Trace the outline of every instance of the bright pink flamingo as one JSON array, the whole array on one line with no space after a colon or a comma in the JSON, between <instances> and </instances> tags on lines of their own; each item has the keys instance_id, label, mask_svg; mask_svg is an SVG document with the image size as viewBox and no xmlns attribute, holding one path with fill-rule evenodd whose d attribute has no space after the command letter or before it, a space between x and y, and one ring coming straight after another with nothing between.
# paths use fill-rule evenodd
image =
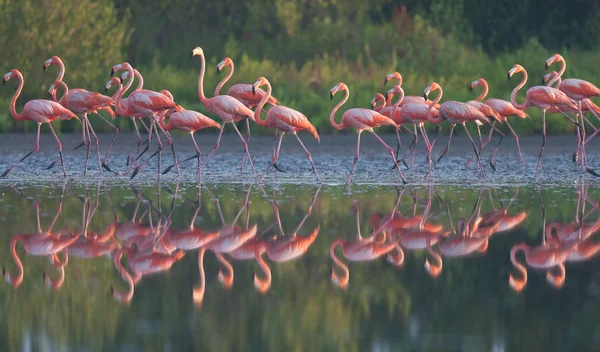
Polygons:
<instances>
[{"instance_id":1,"label":"bright pink flamingo","mask_svg":"<svg viewBox=\"0 0 600 352\"><path fill-rule=\"evenodd\" d=\"M231 86L228 90L227 95L234 97L241 102L247 107L251 109L257 106L266 93L262 88L255 89L256 95L252 90L252 85L243 83L239 83ZM231 68L225 78L219 83L215 89L214 96L220 95L220 90L228 81L232 77L234 70L234 65L232 59L226 56L217 66L217 73L220 74L223 69L228 66ZM249 119L245 119L247 132L246 143L248 143L251 137ZM280 104L278 100L272 96L268 100L268 104L275 106ZM244 150L241 167L243 171L245 157L246 155Z\"/></svg>"},{"instance_id":2,"label":"bright pink flamingo","mask_svg":"<svg viewBox=\"0 0 600 352\"><path fill-rule=\"evenodd\" d=\"M473 122L479 125L485 123L490 124L488 117L475 108L465 103L454 101L447 101L440 105L439 111L441 118L448 120L452 125L449 136L448 144L434 165L432 165L427 175L430 175L433 169L448 152L454 130L457 124L459 124L463 126L472 144L473 149L477 158L479 166L484 178L485 176L485 171L480 159L479 151L466 126L466 122ZM424 91L424 97L427 98L431 91L439 90L439 94L428 108L430 112L433 108L440 100L443 94L442 88L436 82L432 82Z\"/></svg>"},{"instance_id":3,"label":"bright pink flamingo","mask_svg":"<svg viewBox=\"0 0 600 352\"><path fill-rule=\"evenodd\" d=\"M373 110L358 108L352 108L343 113L341 125L335 122L335 115L341 106L346 103L349 97L349 90L346 84L340 82L330 90L330 98L333 99L333 96L339 91L345 91L345 98L337 104L332 110L330 114L330 122L335 129L340 130L349 127L353 128L358 132L356 153L353 164L346 182L346 185L350 183L352 175L360 154L360 138L363 131L371 132L385 147L393 159L397 171L403 183L406 184L403 174L398 166L396 157L392 148L380 138L374 130L374 128L386 125L392 126L398 129L398 125L391 119Z\"/></svg>"},{"instance_id":4,"label":"bright pink flamingo","mask_svg":"<svg viewBox=\"0 0 600 352\"><path fill-rule=\"evenodd\" d=\"M181 112L184 109L168 97L161 93L143 89L132 92L127 99L128 103L124 108L122 105L122 96L132 85L134 74L133 68L128 62L126 62L113 66L111 70L111 76L120 70L124 70L128 71L129 80L125 87L118 92L116 99L116 105L118 110L122 110L126 109L124 116L129 116L146 117L151 120L151 124L155 129L159 148L153 155L136 167L132 174L131 178L135 177L143 165L147 164L154 156L158 154L159 160L159 165L158 174L160 178L160 156L161 152L164 147L172 146L173 142L169 133L163 130L161 126L157 124L157 118L160 112L171 109ZM163 146L157 129L161 129L163 133L167 138L168 142L166 146ZM172 148L175 161L177 164L175 149ZM151 133L149 136L149 145L151 140ZM107 84L107 90L110 85ZM113 82L111 79L111 84L112 86Z\"/></svg>"},{"instance_id":5,"label":"bright pink flamingo","mask_svg":"<svg viewBox=\"0 0 600 352\"><path fill-rule=\"evenodd\" d=\"M104 120L113 130L113 135L106 154L101 165L100 172L103 168L112 173L112 171L106 163L114 141L119 130L115 125L98 113L99 110L105 110L114 120L115 116L113 111L110 107L114 105L114 100L100 94L81 89L72 89L70 96L68 88L65 83L62 87L65 89L63 96L58 103L77 114L83 114L84 119L83 130L83 138L82 143L75 147L64 155L67 155L85 144L85 135L87 128L88 138L91 131L94 136L98 153L99 155L98 139L87 117L87 113L94 113ZM56 96L56 92L60 87L56 85L56 81L64 83L63 79L65 71L65 66L62 60L58 56L54 56L44 62L44 72L51 65L59 65L59 72L55 81L48 91L53 101L57 101ZM88 141L86 160L84 176L87 170L87 156L89 152L91 141ZM53 167L59 160L55 160L49 167Z\"/></svg>"},{"instance_id":6,"label":"bright pink flamingo","mask_svg":"<svg viewBox=\"0 0 600 352\"><path fill-rule=\"evenodd\" d=\"M254 120L254 113L241 102L233 97L228 95L221 95L210 98L205 97L203 86L203 82L206 67L204 53L200 46L193 49L191 56L200 56L201 60L201 66L198 84L198 94L200 100L207 110L219 116L223 121L217 141L211 152L209 153L202 166L206 164L214 152L218 149L225 125L231 123L242 142L245 151L248 156L250 166L255 174L256 174L248 148L248 145L239 131L235 123L244 119L250 119Z\"/></svg>"},{"instance_id":7,"label":"bright pink flamingo","mask_svg":"<svg viewBox=\"0 0 600 352\"><path fill-rule=\"evenodd\" d=\"M164 175L172 169L172 167L183 163L193 159L197 159L198 167L197 171L199 179L201 175L201 155L200 150L195 140L194 135L195 132L206 128L221 128L220 124L208 117L198 112L190 110L185 110L182 112L174 112L169 115L167 112L163 113L159 118L158 122L166 132L175 129L189 133L193 141L196 150L196 154L177 163L166 168L163 172ZM166 114L169 118L168 123L163 122Z\"/></svg>"},{"instance_id":8,"label":"bright pink flamingo","mask_svg":"<svg viewBox=\"0 0 600 352\"><path fill-rule=\"evenodd\" d=\"M51 124L55 119L67 120L71 118L75 118L81 122L75 114L58 103L47 100L37 99L28 101L25 105L22 114L18 114L16 110L16 101L20 94L24 84L24 80L22 75L18 70L14 69L3 76L3 85L12 78L17 78L19 82L17 89L11 101L10 110L12 116L15 120L22 121L32 121L36 122L38 126L36 144L33 150L28 153L4 172L0 178L6 177L12 170L16 166L28 157L39 150L39 145L40 131L42 123L47 123L56 140L57 144L64 176L66 176L66 170L64 164L62 149L62 144L55 132Z\"/></svg>"},{"instance_id":9,"label":"bright pink flamingo","mask_svg":"<svg viewBox=\"0 0 600 352\"><path fill-rule=\"evenodd\" d=\"M106 163L109 154L112 147L112 143L118 132L118 128L109 122L105 118L98 114L99 110L107 111L114 120L115 115L111 107L115 103L112 98L95 92L91 92L83 89L73 89L69 90L68 86L62 81L55 81L48 91L55 102L57 89L64 88L64 94L58 102L63 106L76 114L83 114L83 125L87 127L83 130L84 136L87 129L88 137L87 150L84 171L84 176L87 172L87 167L92 135L95 141L99 167L101 172L103 168L112 173L112 171ZM99 149L98 138L87 116L90 113L94 113L101 117L110 125L114 128L114 133L106 155L102 161L100 159L100 153ZM60 160L56 160L49 166L51 167ZM74 150L80 146L75 146Z\"/></svg>"},{"instance_id":10,"label":"bright pink flamingo","mask_svg":"<svg viewBox=\"0 0 600 352\"><path fill-rule=\"evenodd\" d=\"M542 110L542 124L543 130L541 150L538 157L538 161L536 171L536 177L538 177L543 152L546 141L546 125L545 118L547 110L553 107L557 108L563 115L576 124L578 123L563 112L568 109L577 109L577 105L564 93L557 89L544 86L535 86L528 89L526 95L526 101L522 104L516 103L516 94L526 83L528 76L524 68L520 64L515 64L508 72L507 76L508 80L516 73L523 72L523 79L513 90L511 94L511 104L517 109L524 110L530 107L536 107Z\"/></svg>"},{"instance_id":11,"label":"bright pink flamingo","mask_svg":"<svg viewBox=\"0 0 600 352\"><path fill-rule=\"evenodd\" d=\"M285 133L289 133L295 136L298 141L305 152L319 183L322 183L321 179L314 164L311 155L297 134L300 131L307 131L320 143L320 138L316 129L310 122L305 115L295 110L280 105L272 107L267 113L266 119L262 120L260 114L264 106L267 102L271 95L272 90L270 82L265 77L259 77L252 87L253 91L263 85L267 85L267 92L261 100L254 113L254 120L259 126L273 128L276 130L276 138L277 136L277 130L281 132L276 150L274 150L271 162L265 171L259 182L261 184L272 165L278 160L281 143Z\"/></svg>"},{"instance_id":12,"label":"bright pink flamingo","mask_svg":"<svg viewBox=\"0 0 600 352\"><path fill-rule=\"evenodd\" d=\"M585 144L599 132L600 130L588 122L593 127L595 131L590 137L586 139L586 135L584 117L582 107L582 103L586 105L587 109L600 121L600 118L593 108L589 103L589 98L600 96L600 89L590 82L584 80L572 78L568 78L559 83L557 88L564 93L570 98L574 100L577 105L578 111L581 118L581 124L580 129L581 133L582 143L578 145L578 151L581 150L582 154L582 161L588 172L596 176L600 176L600 175L588 167L585 151ZM545 63L546 70L555 62L561 62L561 67L558 73L558 77L562 77L566 69L566 63L563 57L559 54L555 54L547 59Z\"/></svg>"}]
</instances>

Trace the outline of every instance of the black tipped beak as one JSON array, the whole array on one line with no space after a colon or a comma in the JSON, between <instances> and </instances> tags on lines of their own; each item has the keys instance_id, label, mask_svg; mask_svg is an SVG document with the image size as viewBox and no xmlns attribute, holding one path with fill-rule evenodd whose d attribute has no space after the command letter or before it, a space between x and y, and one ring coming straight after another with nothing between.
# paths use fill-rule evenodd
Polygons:
<instances>
[{"instance_id":1,"label":"black tipped beak","mask_svg":"<svg viewBox=\"0 0 600 352\"><path fill-rule=\"evenodd\" d=\"M254 96L256 93L256 87L254 84L252 87L252 92Z\"/></svg>"},{"instance_id":2,"label":"black tipped beak","mask_svg":"<svg viewBox=\"0 0 600 352\"><path fill-rule=\"evenodd\" d=\"M43 71L44 73L47 69L47 67L45 64L43 67Z\"/></svg>"},{"instance_id":3,"label":"black tipped beak","mask_svg":"<svg viewBox=\"0 0 600 352\"><path fill-rule=\"evenodd\" d=\"M473 88L470 84L468 88L469 90L470 93L473 89Z\"/></svg>"},{"instance_id":4,"label":"black tipped beak","mask_svg":"<svg viewBox=\"0 0 600 352\"><path fill-rule=\"evenodd\" d=\"M428 94L424 92L423 95L424 100L427 101L428 99Z\"/></svg>"},{"instance_id":5,"label":"black tipped beak","mask_svg":"<svg viewBox=\"0 0 600 352\"><path fill-rule=\"evenodd\" d=\"M190 56L190 58L193 58L194 56L194 52L192 52Z\"/></svg>"},{"instance_id":6,"label":"black tipped beak","mask_svg":"<svg viewBox=\"0 0 600 352\"><path fill-rule=\"evenodd\" d=\"M111 68L110 75L112 77L113 77L115 73L116 72L112 69Z\"/></svg>"},{"instance_id":7,"label":"black tipped beak","mask_svg":"<svg viewBox=\"0 0 600 352\"><path fill-rule=\"evenodd\" d=\"M48 92L49 97L52 99L53 98L53 94L50 92Z\"/></svg>"},{"instance_id":8,"label":"black tipped beak","mask_svg":"<svg viewBox=\"0 0 600 352\"><path fill-rule=\"evenodd\" d=\"M332 100L334 95L333 92L330 91L330 100Z\"/></svg>"},{"instance_id":9,"label":"black tipped beak","mask_svg":"<svg viewBox=\"0 0 600 352\"><path fill-rule=\"evenodd\" d=\"M219 67L217 67L217 74L220 74L221 70L221 68Z\"/></svg>"},{"instance_id":10,"label":"black tipped beak","mask_svg":"<svg viewBox=\"0 0 600 352\"><path fill-rule=\"evenodd\" d=\"M123 78L121 77L119 77L120 82L123 83Z\"/></svg>"},{"instance_id":11,"label":"black tipped beak","mask_svg":"<svg viewBox=\"0 0 600 352\"><path fill-rule=\"evenodd\" d=\"M105 88L105 92L108 92L109 89L106 87Z\"/></svg>"},{"instance_id":12,"label":"black tipped beak","mask_svg":"<svg viewBox=\"0 0 600 352\"><path fill-rule=\"evenodd\" d=\"M387 102L390 98L390 94L386 92L385 98Z\"/></svg>"},{"instance_id":13,"label":"black tipped beak","mask_svg":"<svg viewBox=\"0 0 600 352\"><path fill-rule=\"evenodd\" d=\"M4 85L7 81L7 79L3 78L3 80L2 84Z\"/></svg>"},{"instance_id":14,"label":"black tipped beak","mask_svg":"<svg viewBox=\"0 0 600 352\"><path fill-rule=\"evenodd\" d=\"M384 85L386 85L388 81L388 79L386 76L384 79Z\"/></svg>"},{"instance_id":15,"label":"black tipped beak","mask_svg":"<svg viewBox=\"0 0 600 352\"><path fill-rule=\"evenodd\" d=\"M508 74L507 72L507 80L510 81L511 77L510 71Z\"/></svg>"},{"instance_id":16,"label":"black tipped beak","mask_svg":"<svg viewBox=\"0 0 600 352\"><path fill-rule=\"evenodd\" d=\"M541 80L541 85L544 85L546 82L545 78L543 76Z\"/></svg>"},{"instance_id":17,"label":"black tipped beak","mask_svg":"<svg viewBox=\"0 0 600 352\"><path fill-rule=\"evenodd\" d=\"M545 66L545 70L547 71L549 67L548 63L546 61Z\"/></svg>"}]
</instances>

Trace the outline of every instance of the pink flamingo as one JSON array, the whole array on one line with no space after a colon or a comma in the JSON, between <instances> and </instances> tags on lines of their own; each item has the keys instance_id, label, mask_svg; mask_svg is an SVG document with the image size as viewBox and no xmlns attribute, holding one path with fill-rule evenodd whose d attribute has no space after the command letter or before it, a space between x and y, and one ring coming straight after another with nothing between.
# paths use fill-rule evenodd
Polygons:
<instances>
[{"instance_id":1,"label":"pink flamingo","mask_svg":"<svg viewBox=\"0 0 600 352\"><path fill-rule=\"evenodd\" d=\"M56 140L58 149L63 172L63 176L66 176L66 169L65 169L61 142L50 123L57 119L66 120L74 118L82 122L75 114L58 103L47 100L37 99L28 101L25 105L22 114L18 114L16 110L16 101L20 94L24 84L24 80L22 75L18 70L14 69L3 76L3 85L12 78L17 78L19 82L17 89L11 101L10 110L12 116L15 120L22 121L32 121L36 122L38 126L36 144L33 150L28 153L4 172L0 178L6 177L12 170L15 167L31 155L39 150L39 145L40 131L42 123L47 123Z\"/></svg>"},{"instance_id":2,"label":"pink flamingo","mask_svg":"<svg viewBox=\"0 0 600 352\"><path fill-rule=\"evenodd\" d=\"M233 97L228 95L221 95L210 98L205 97L203 87L203 83L205 71L205 59L203 50L199 47L193 49L191 56L200 56L201 62L201 66L198 84L198 94L200 100L207 110L219 116L223 121L217 141L211 152L209 153L202 166L206 164L214 152L218 149L225 125L231 123L242 142L246 154L248 155L249 163L255 175L256 174L248 148L248 145L241 134L235 123L244 119L250 119L254 120L254 113L241 102Z\"/></svg>"},{"instance_id":3,"label":"pink flamingo","mask_svg":"<svg viewBox=\"0 0 600 352\"><path fill-rule=\"evenodd\" d=\"M487 116L475 108L465 103L454 101L447 101L440 105L439 112L441 118L448 120L452 125L449 136L448 144L435 164L431 165L427 175L430 175L433 169L448 152L454 130L457 124L461 124L464 128L472 144L473 149L477 158L482 175L485 177L485 171L480 159L479 151L466 126L466 122L473 122L479 125L484 123L491 124ZM431 112L435 104L438 104L443 94L443 90L436 82L432 82L424 91L424 96L426 100L431 91L439 90L439 94L428 108L430 116L433 116Z\"/></svg>"},{"instance_id":4,"label":"pink flamingo","mask_svg":"<svg viewBox=\"0 0 600 352\"><path fill-rule=\"evenodd\" d=\"M574 100L577 106L579 114L581 118L581 124L580 129L581 133L582 143L578 145L578 151L581 150L582 154L582 161L586 169L586 171L596 176L600 176L600 175L588 167L585 151L585 144L599 132L600 130L588 122L593 127L595 131L590 137L586 139L586 135L584 117L582 107L582 103L586 105L587 109L600 121L600 118L589 103L589 98L600 96L600 89L590 82L584 80L572 78L568 78L559 83L557 88L564 93L570 98ZM558 73L558 77L562 77L566 69L566 63L563 57L559 54L555 54L547 59L545 63L546 70L555 62L561 62L561 67Z\"/></svg>"},{"instance_id":5,"label":"pink flamingo","mask_svg":"<svg viewBox=\"0 0 600 352\"><path fill-rule=\"evenodd\" d=\"M166 168L162 173L165 174L169 172L173 167L193 159L197 159L198 168L197 172L199 180L201 176L201 153L194 137L194 132L207 128L221 128L220 124L208 117L198 112L190 110L185 110L182 112L174 111L169 116L167 112L162 113L158 121L163 130L168 131L176 129L190 134L196 150L196 154ZM168 115L169 119L167 124L164 123L165 115Z\"/></svg>"},{"instance_id":6,"label":"pink flamingo","mask_svg":"<svg viewBox=\"0 0 600 352\"><path fill-rule=\"evenodd\" d=\"M373 129L385 125L394 126L397 130L398 126L392 119L372 110L359 108L352 108L343 113L341 125L335 122L335 115L341 106L346 103L349 97L349 90L346 84L340 82L330 90L330 98L333 99L333 96L339 91L345 91L345 98L337 104L332 110L330 114L330 122L335 129L340 130L349 127L354 128L357 132L357 147L354 161L347 179L346 184L350 183L352 175L360 154L360 138L363 131L371 132L384 146L392 157L397 171L403 183L407 183L397 163L397 159L392 148L384 141L379 136Z\"/></svg>"},{"instance_id":7,"label":"pink flamingo","mask_svg":"<svg viewBox=\"0 0 600 352\"><path fill-rule=\"evenodd\" d=\"M111 74L112 75L120 70L124 70L128 71L129 80L125 87L121 88L117 94L116 101L117 110L126 110L124 116L148 117L151 121L151 125L156 129L155 132L157 137L158 149L154 154L135 168L130 178L134 178L143 166L149 162L154 156L158 154L159 160L159 165L158 174L160 178L160 155L163 148L174 145L172 139L169 133L163 130L161 126L157 124L157 117L160 112L171 109L181 112L184 109L168 97L161 93L143 89L132 92L128 98L126 107L122 106L122 96L132 85L134 74L133 68L127 61L112 67ZM163 146L157 129L161 129L168 141L167 146ZM110 84L107 83L106 90L115 82L111 80ZM175 150L172 146L173 155L177 164ZM149 146L151 139L152 134L149 134Z\"/></svg>"},{"instance_id":8,"label":"pink flamingo","mask_svg":"<svg viewBox=\"0 0 600 352\"><path fill-rule=\"evenodd\" d=\"M316 129L310 122L306 116L295 110L280 105L272 107L267 113L266 119L262 120L260 114L264 106L269 99L271 95L272 90L270 82L264 77L259 77L252 87L254 91L261 86L267 85L267 93L262 98L254 113L254 120L259 126L273 128L276 130L276 139L277 137L277 130L281 132L276 150L274 149L271 162L265 171L259 182L261 184L272 165L278 160L282 140L286 132L294 135L305 152L319 183L322 183L321 179L314 164L311 155L297 134L300 131L307 131L320 143L320 138Z\"/></svg>"},{"instance_id":9,"label":"pink flamingo","mask_svg":"<svg viewBox=\"0 0 600 352\"><path fill-rule=\"evenodd\" d=\"M536 107L542 110L542 143L536 170L536 177L538 177L543 152L546 141L546 125L545 118L547 110L553 107L557 108L564 116L576 124L579 124L563 112L568 109L577 109L577 105L564 93L557 89L544 86L535 86L528 89L526 95L526 101L522 104L516 103L516 94L526 83L528 76L524 68L520 64L515 64L508 72L507 76L508 80L516 73L523 72L523 76L522 80L513 90L511 94L511 104L517 109L524 110L530 107Z\"/></svg>"},{"instance_id":10,"label":"pink flamingo","mask_svg":"<svg viewBox=\"0 0 600 352\"><path fill-rule=\"evenodd\" d=\"M94 113L104 120L113 130L113 135L106 154L101 165L100 172L103 168L112 173L112 171L106 163L114 141L119 130L115 125L98 113L98 110L105 110L114 120L115 116L113 110L109 107L114 105L114 100L100 94L81 89L73 89L68 96L68 88L65 83L62 87L65 89L63 96L58 103L77 114L83 114L84 120L83 129L83 138L82 143L75 147L65 154L66 155L83 146L86 138L85 134L87 129L88 137L89 137L90 130L94 136L99 155L98 139L87 117L87 113ZM65 66L62 60L58 56L54 56L44 62L44 72L52 65L59 65L59 72L55 81L48 91L53 101L57 101L56 96L56 92L58 88L56 82L63 82L65 70ZM85 176L87 169L87 156L89 152L91 140L89 141L87 147ZM55 160L48 168L52 168L59 160Z\"/></svg>"},{"instance_id":11,"label":"pink flamingo","mask_svg":"<svg viewBox=\"0 0 600 352\"><path fill-rule=\"evenodd\" d=\"M515 278L511 273L509 279L510 286L517 292L522 291L527 282L527 271L524 265L520 264L516 258L516 253L521 250L524 252L527 265L536 269L548 269L556 267L560 270L558 276L554 276L548 271L546 278L554 287L559 288L564 285L566 274L564 263L573 251L573 246L553 245L546 245L531 247L523 242L512 247L510 254L512 263L521 274L521 278Z\"/></svg>"},{"instance_id":12,"label":"pink flamingo","mask_svg":"<svg viewBox=\"0 0 600 352\"><path fill-rule=\"evenodd\" d=\"M64 90L64 94L58 102L63 106L76 114L83 114L83 126L87 126L83 131L84 136L87 130L89 142L87 144L87 149L84 172L86 176L89 153L91 145L91 137L89 134L93 135L95 141L99 167L101 173L103 168L110 172L113 172L106 163L109 154L112 147L112 143L118 132L118 128L109 122L105 118L98 114L99 110L107 111L114 120L115 115L111 107L115 103L112 98L95 92L91 92L83 89L73 89L69 90L68 86L62 81L55 81L50 88L49 92L53 100L56 101L56 91L62 87ZM98 138L87 116L90 113L94 113L101 117L110 125L115 129L114 133L106 155L102 161L100 159L100 154ZM49 167L51 167L60 160L55 160ZM74 150L80 146L75 146Z\"/></svg>"},{"instance_id":13,"label":"pink flamingo","mask_svg":"<svg viewBox=\"0 0 600 352\"><path fill-rule=\"evenodd\" d=\"M255 90L256 94L252 93L252 84L239 83L231 86L228 90L227 95L234 97L241 102L247 107L251 109L257 106L262 98L267 93L261 88ZM232 59L226 56L217 66L217 73L220 74L223 69L228 66L231 68L225 78L219 83L215 89L214 96L220 95L220 90L228 81L232 77L234 70L234 65ZM247 134L246 139L246 143L248 143L251 137L249 119L245 119L246 123L246 128ZM275 106L281 104L275 97L271 96L268 100L268 104ZM243 171L245 157L246 155L244 151L241 167Z\"/></svg>"}]
</instances>

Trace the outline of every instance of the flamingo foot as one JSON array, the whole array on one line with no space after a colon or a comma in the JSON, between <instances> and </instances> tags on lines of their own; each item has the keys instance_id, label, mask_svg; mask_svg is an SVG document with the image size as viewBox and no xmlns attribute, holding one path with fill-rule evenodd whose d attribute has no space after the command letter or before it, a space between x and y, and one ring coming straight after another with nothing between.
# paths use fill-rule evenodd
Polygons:
<instances>
[{"instance_id":1,"label":"flamingo foot","mask_svg":"<svg viewBox=\"0 0 600 352\"><path fill-rule=\"evenodd\" d=\"M0 178L4 178L7 177L7 176L10 172L12 170L8 169L10 170L6 170L1 176L0 174Z\"/></svg>"},{"instance_id":2,"label":"flamingo foot","mask_svg":"<svg viewBox=\"0 0 600 352\"><path fill-rule=\"evenodd\" d=\"M490 160L489 163L489 164L494 171L496 171L495 163L494 162Z\"/></svg>"},{"instance_id":3,"label":"flamingo foot","mask_svg":"<svg viewBox=\"0 0 600 352\"><path fill-rule=\"evenodd\" d=\"M594 170L588 167L587 169L586 167L586 171L592 175L598 177L600 177L600 174L598 173Z\"/></svg>"},{"instance_id":4,"label":"flamingo foot","mask_svg":"<svg viewBox=\"0 0 600 352\"><path fill-rule=\"evenodd\" d=\"M164 175L168 173L175 165L176 164L174 164L169 166L161 173Z\"/></svg>"},{"instance_id":5,"label":"flamingo foot","mask_svg":"<svg viewBox=\"0 0 600 352\"><path fill-rule=\"evenodd\" d=\"M117 174L116 172L112 171L112 169L104 162L102 162L102 168L107 171L112 173Z\"/></svg>"},{"instance_id":6,"label":"flamingo foot","mask_svg":"<svg viewBox=\"0 0 600 352\"><path fill-rule=\"evenodd\" d=\"M280 172L284 173L287 172L283 170L279 167L277 163L274 163L273 166L276 170ZM314 167L313 169L310 170L313 171L314 171Z\"/></svg>"},{"instance_id":7,"label":"flamingo foot","mask_svg":"<svg viewBox=\"0 0 600 352\"><path fill-rule=\"evenodd\" d=\"M138 167L135 168L130 178L131 179L132 179L139 173L140 169L139 165Z\"/></svg>"}]
</instances>

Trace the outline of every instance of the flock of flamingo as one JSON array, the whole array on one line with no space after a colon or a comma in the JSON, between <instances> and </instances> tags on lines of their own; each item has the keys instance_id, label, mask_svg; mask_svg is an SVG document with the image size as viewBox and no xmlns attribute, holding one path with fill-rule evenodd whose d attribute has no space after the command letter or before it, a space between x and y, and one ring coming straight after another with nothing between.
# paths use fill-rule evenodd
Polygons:
<instances>
[{"instance_id":1,"label":"flock of flamingo","mask_svg":"<svg viewBox=\"0 0 600 352\"><path fill-rule=\"evenodd\" d=\"M229 65L229 73L217 86L212 98L205 97L203 81L206 69L204 52L199 46L192 51L192 57L200 56L201 66L198 87L199 99L209 112L221 118L221 124L198 112L185 109L175 102L172 94L165 89L159 92L143 89L143 79L140 73L126 62L111 67L111 77L120 70L124 71L120 78L114 77L106 84L106 90L117 85L117 90L112 97L81 89L69 89L63 80L66 67L57 55L44 62L44 70L55 64L61 68L49 91L52 100L35 99L26 103L22 114L17 113L15 105L23 86L23 75L15 68L3 76L3 84L14 77L20 82L11 102L10 111L15 120L30 120L38 123L36 146L32 150L4 172L1 177L7 176L14 167L39 150L40 125L47 123L57 142L60 157L47 168L61 162L63 175L66 175L62 145L51 124L55 120L79 119L82 124L82 142L67 154L87 144L84 175L86 173L91 145L95 144L100 172L113 170L106 164L119 128L97 113L104 109L114 120L115 114L132 119L137 135L137 147L127 158L128 169L123 173L133 178L153 157L158 156L158 177L174 168L180 176L180 164L196 159L199 180L202 168L218 148L226 124L231 123L244 148L241 165L243 171L246 159L252 170L256 174L248 147L250 119L260 126L276 130L271 161L259 181L261 183L271 167L278 169L277 162L283 137L286 133L294 135L303 149L320 184L321 179L309 152L298 135L299 131L306 131L319 141L319 134L306 116L300 112L281 105L272 95L271 83L264 77L259 77L254 84L236 84L231 86L226 95L219 92L233 74L234 66L230 58L223 59L217 66L218 73ZM363 131L371 132L384 146L393 159L394 166L402 182L407 183L398 164L399 160L408 167L406 161L412 149L413 165L419 131L425 143L429 168L427 176L448 152L455 127L462 124L470 140L480 171L485 178L485 170L480 158L483 147L490 142L494 131L501 136L488 164L495 170L496 154L505 135L495 124L505 124L516 139L521 163L525 166L519 144L518 137L507 118L513 116L524 118L529 116L523 111L534 106L542 111L543 137L536 170L538 176L546 139L546 112L559 113L577 126L577 146L573 156L574 163L581 155L581 166L589 173L600 177L588 164L585 149L586 144L600 131L583 114L589 112L600 121L600 108L588 99L600 95L600 90L590 82L572 78L560 80L566 68L565 59L556 53L545 61L546 68L559 61L562 65L559 72L553 71L543 78L547 84L528 88L524 104L516 102L516 93L527 83L527 73L521 65L515 64L508 72L508 79L520 71L523 75L521 82L513 89L510 102L498 99L486 99L488 86L484 78L479 78L470 84L471 89L481 85L483 91L476 99L468 102L446 101L440 104L443 92L439 84L432 82L424 91L422 96L405 96L402 87L402 76L397 72L386 75L384 83L394 79L397 84L384 95L377 93L371 103L372 109L353 108L344 112L340 124L335 121L336 112L348 99L350 93L347 84L338 83L330 91L331 100L341 90L346 96L331 110L330 121L334 129L354 128L358 134L355 158L347 179L349 184L360 154L360 138ZM451 126L447 146L434 164L430 155L438 134L431 141L426 131L425 122L439 126L442 121L448 121ZM179 162L169 130L179 130L190 134L197 153ZM106 155L101 159L98 138L88 118L93 112L114 130ZM220 128L216 144L203 161L193 133L208 127ZM373 129L385 125L395 127L398 140L398 146L395 152ZM398 158L401 127L413 134L413 141L402 159ZM161 171L161 150L171 147L174 163ZM480 140L478 146L466 127L466 123L476 123ZM156 152L142 161L142 157L149 148L154 135L158 147ZM484 143L479 127L483 125L490 125L490 135ZM235 123L246 120L248 132L245 138ZM140 136L137 121L141 123L148 134L146 141ZM125 99L124 94L132 87L134 79L138 79L138 86ZM263 119L260 114L267 103L271 106ZM586 124L593 129L593 134L586 136ZM432 102L428 96L435 91L439 92ZM61 88L64 92L61 98L57 100L57 93ZM166 144L161 141L160 132L166 139ZM412 131L407 125L413 124Z\"/></svg>"},{"instance_id":2,"label":"flock of flamingo","mask_svg":"<svg viewBox=\"0 0 600 352\"><path fill-rule=\"evenodd\" d=\"M24 268L15 248L20 241L28 255L47 257L58 273L44 274L43 278L48 286L58 289L63 285L69 257L92 258L109 257L127 286L127 290L121 291L111 286L111 292L115 299L127 302L132 301L136 286L144 276L169 270L189 252L197 251L200 282L193 290L192 296L194 304L201 306L204 300L206 283L204 265L205 251L212 251L219 263L218 279L227 290L234 284L234 268L230 262L255 260L260 271L253 275L254 289L263 294L271 288L272 279L270 266L263 256L276 263L289 262L306 254L316 240L320 230L319 223L307 234L299 234L311 213L319 192L318 188L306 210L292 233L284 232L274 191L271 200L261 186L264 197L271 203L274 219L259 232L257 224L251 225L249 197L253 186L245 191L241 207L232 221L225 221L218 198L206 187L218 213L221 226L212 230L208 224L196 225L201 209L201 187L196 199L181 198L176 187L168 212L161 209L160 194L158 203L154 203L134 187L137 203L130 220L124 222L118 218L108 192L104 193L113 213L113 220L100 231L89 230L89 224L97 212L101 190L99 185L94 199L88 191L86 197L78 197L82 202L82 223L79 229L52 230L62 211L65 187L62 192L56 213L47 231L41 228L39 203L32 201L37 217L37 231L32 234L20 233L11 238L10 251L18 272L12 274L3 266L3 277L11 286L20 287L24 278ZM527 212L509 211L518 194L518 187L507 205L501 201L498 209L489 188L488 193L492 211L482 212L484 190L480 191L469 218L460 217L455 228L449 205L437 193L433 187L421 191L408 189L413 203L404 214L398 208L407 187L400 190L393 208L389 214L376 213L370 216L371 233L365 237L361 234L360 213L356 202L350 194L356 222L356 237L352 239L335 239L329 245L332 262L331 281L340 288L346 288L350 280L350 268L335 254L338 245L345 260L356 262L365 262L384 258L397 268L403 266L407 253L415 251L426 251L425 270L433 279L442 274L443 260L453 258L485 255L492 237L517 229L528 216ZM588 260L600 253L600 244L591 238L600 230L600 219L589 221L591 214L598 211L598 203L589 196L585 186L578 190L577 210L573 222L546 222L546 215L541 194L540 199L543 218L542 244L532 247L522 242L512 245L509 258L519 273L509 275L509 284L517 293L525 288L527 281L527 267L546 271L547 281L556 289L565 284L567 262L580 262ZM176 199L193 204L195 209L188 225L180 229L171 228ZM449 218L446 226L430 219L435 206ZM526 265L521 264L517 258L518 251L524 252ZM416 211L419 203L426 203L422 212ZM245 211L245 220L242 225L237 224ZM586 211L586 204L591 204L591 210ZM25 198L22 191L12 189ZM122 262L124 256L128 259L125 266Z\"/></svg>"}]
</instances>

